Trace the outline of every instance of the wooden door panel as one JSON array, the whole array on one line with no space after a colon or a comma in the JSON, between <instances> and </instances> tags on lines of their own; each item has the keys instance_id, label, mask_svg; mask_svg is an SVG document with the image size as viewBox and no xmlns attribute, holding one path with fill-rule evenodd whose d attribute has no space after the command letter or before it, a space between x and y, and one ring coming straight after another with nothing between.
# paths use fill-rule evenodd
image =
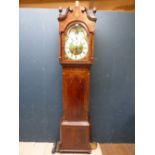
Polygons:
<instances>
[{"instance_id":1,"label":"wooden door panel","mask_svg":"<svg viewBox=\"0 0 155 155\"><path fill-rule=\"evenodd\" d=\"M74 67L74 69L72 68L64 67L63 72L63 111L64 115L63 119L68 120L74 121L87 120L88 118L88 107L89 89L89 72L88 68L84 68Z\"/></svg>"}]
</instances>

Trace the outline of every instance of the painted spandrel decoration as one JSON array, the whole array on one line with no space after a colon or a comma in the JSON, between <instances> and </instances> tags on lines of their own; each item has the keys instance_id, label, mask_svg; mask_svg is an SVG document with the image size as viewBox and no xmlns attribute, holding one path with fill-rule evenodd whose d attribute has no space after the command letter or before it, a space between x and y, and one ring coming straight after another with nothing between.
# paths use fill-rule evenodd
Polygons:
<instances>
[{"instance_id":1,"label":"painted spandrel decoration","mask_svg":"<svg viewBox=\"0 0 155 155\"><path fill-rule=\"evenodd\" d=\"M63 8L58 9L60 14L58 18L59 24L60 44L60 48L59 61L62 66L62 79L63 89L62 96L63 111L61 123L60 128L60 135L59 152L64 153L72 152L73 153L79 152L82 153L91 153L90 142L90 123L88 113L89 105L90 71L90 67L93 62L94 56L94 36L96 19L95 15L96 11L95 7L91 12L86 8L79 5L79 2L77 2L74 8L68 7L63 15Z\"/></svg>"}]
</instances>

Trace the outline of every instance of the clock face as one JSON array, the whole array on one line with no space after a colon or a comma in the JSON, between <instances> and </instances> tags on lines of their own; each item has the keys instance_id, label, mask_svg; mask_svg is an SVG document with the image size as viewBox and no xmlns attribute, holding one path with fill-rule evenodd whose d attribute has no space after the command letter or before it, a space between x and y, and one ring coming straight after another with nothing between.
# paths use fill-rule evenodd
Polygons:
<instances>
[{"instance_id":1,"label":"clock face","mask_svg":"<svg viewBox=\"0 0 155 155\"><path fill-rule=\"evenodd\" d=\"M67 32L65 39L65 54L66 58L73 60L80 60L84 58L88 55L88 36L86 31L80 24L76 24L72 26L71 26Z\"/></svg>"}]
</instances>

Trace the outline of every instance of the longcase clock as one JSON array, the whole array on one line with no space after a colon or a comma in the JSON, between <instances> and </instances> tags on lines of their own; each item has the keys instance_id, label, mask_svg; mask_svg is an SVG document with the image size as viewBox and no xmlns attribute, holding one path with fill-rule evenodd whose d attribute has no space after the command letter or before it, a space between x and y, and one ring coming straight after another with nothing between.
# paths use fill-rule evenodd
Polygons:
<instances>
[{"instance_id":1,"label":"longcase clock","mask_svg":"<svg viewBox=\"0 0 155 155\"><path fill-rule=\"evenodd\" d=\"M60 43L60 48L59 61L62 66L62 77L63 91L62 93L63 111L60 129L60 140L59 151L67 153L68 152L77 152L90 153L91 149L90 148L90 133L89 110L89 103L90 67L93 62L94 54L94 35L96 19L95 15L96 9L91 12L84 7L81 7L77 1L74 8L68 7L65 13L62 13L61 7L59 10L59 15L58 19L59 23Z\"/></svg>"}]
</instances>

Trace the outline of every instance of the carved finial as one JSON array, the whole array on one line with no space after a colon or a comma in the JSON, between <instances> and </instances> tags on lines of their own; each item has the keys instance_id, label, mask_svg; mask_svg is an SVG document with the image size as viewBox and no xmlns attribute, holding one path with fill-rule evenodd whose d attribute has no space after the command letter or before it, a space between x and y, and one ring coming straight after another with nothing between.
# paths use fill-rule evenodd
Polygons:
<instances>
[{"instance_id":1,"label":"carved finial","mask_svg":"<svg viewBox=\"0 0 155 155\"><path fill-rule=\"evenodd\" d=\"M79 6L79 0L76 0L75 2L75 6Z\"/></svg>"},{"instance_id":2,"label":"carved finial","mask_svg":"<svg viewBox=\"0 0 155 155\"><path fill-rule=\"evenodd\" d=\"M71 7L69 7L69 11L72 12L73 12L73 8Z\"/></svg>"},{"instance_id":3,"label":"carved finial","mask_svg":"<svg viewBox=\"0 0 155 155\"><path fill-rule=\"evenodd\" d=\"M59 14L61 14L63 10L62 7L59 7Z\"/></svg>"},{"instance_id":4,"label":"carved finial","mask_svg":"<svg viewBox=\"0 0 155 155\"><path fill-rule=\"evenodd\" d=\"M86 10L85 6L84 8L83 6L81 10L82 12L83 14Z\"/></svg>"},{"instance_id":5,"label":"carved finial","mask_svg":"<svg viewBox=\"0 0 155 155\"><path fill-rule=\"evenodd\" d=\"M95 15L96 11L96 7L93 8L93 12Z\"/></svg>"}]
</instances>

